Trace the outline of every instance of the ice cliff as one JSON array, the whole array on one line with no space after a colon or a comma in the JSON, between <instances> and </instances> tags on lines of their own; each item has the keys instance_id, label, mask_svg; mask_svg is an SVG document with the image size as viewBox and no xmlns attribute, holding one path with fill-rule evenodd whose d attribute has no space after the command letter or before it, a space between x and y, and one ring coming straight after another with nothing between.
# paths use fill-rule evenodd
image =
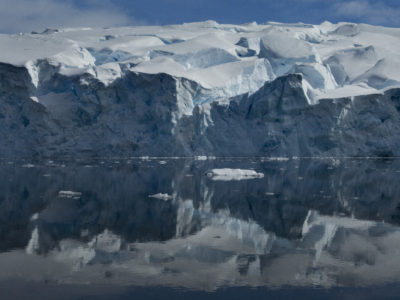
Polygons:
<instances>
[{"instance_id":1,"label":"ice cliff","mask_svg":"<svg viewBox=\"0 0 400 300\"><path fill-rule=\"evenodd\" d=\"M208 20L207 22L158 27L135 27L96 29L89 28L50 30L39 33L0 36L0 156L4 157L73 155L104 156L199 156L204 155L227 156L400 156L400 53L400 29L345 23L333 24L326 22L318 25L268 23L262 24L224 25Z\"/></svg>"}]
</instances>

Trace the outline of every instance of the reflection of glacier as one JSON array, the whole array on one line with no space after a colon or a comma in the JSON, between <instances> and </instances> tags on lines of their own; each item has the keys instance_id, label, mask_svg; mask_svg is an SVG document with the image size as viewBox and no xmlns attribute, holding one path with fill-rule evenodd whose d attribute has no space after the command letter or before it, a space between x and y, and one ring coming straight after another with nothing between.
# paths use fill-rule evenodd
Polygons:
<instances>
[{"instance_id":1,"label":"reflection of glacier","mask_svg":"<svg viewBox=\"0 0 400 300\"><path fill-rule=\"evenodd\" d=\"M291 285L346 286L382 284L399 280L400 264L396 261L400 235L398 226L400 190L394 175L400 170L400 160L266 160L252 161L210 160L164 160L161 165L157 159L136 161L95 161L82 165L51 163L49 167L39 163L28 169L8 164L0 168L0 186L4 196L0 197L0 245L0 280L18 276L28 280L47 280L65 283L100 283L181 286L190 288L211 290L224 285L274 286ZM264 174L263 178L239 181L215 181L205 175L208 170L228 168L255 169ZM168 199L148 195L168 195Z\"/></svg>"},{"instance_id":2,"label":"reflection of glacier","mask_svg":"<svg viewBox=\"0 0 400 300\"><path fill-rule=\"evenodd\" d=\"M398 246L400 242L400 230L390 225L368 221L362 221L344 217L333 217L323 216L314 211L310 211L303 227L303 237L298 240L290 240L276 237L273 233L267 233L256 224L234 219L223 213L214 215L206 212L198 212L205 226L194 235L174 238L164 243L153 242L125 243L121 238L107 230L91 239L88 243L66 240L60 241L59 247L49 253L45 264L36 271L39 280L49 268L46 264L61 264L74 273L67 272L51 275L63 282L77 283L86 280L97 282L111 282L123 284L140 284L147 285L150 278L152 285L163 285L182 286L198 289L213 289L221 285L232 285L243 284L255 286L308 285L336 286L380 284L396 280L400 274L400 264L397 259ZM23 259L33 265L39 257L32 256ZM11 254L17 257L25 255L18 253ZM189 205L185 203L185 210L189 209Z\"/></svg>"},{"instance_id":3,"label":"reflection of glacier","mask_svg":"<svg viewBox=\"0 0 400 300\"><path fill-rule=\"evenodd\" d=\"M206 228L210 230L220 231L224 235L240 241L245 246L249 247L250 250L256 254L266 254L269 252L271 243L275 239L275 235L266 233L264 229L254 222L248 222L238 219L230 217L228 211L221 211L215 214L207 209L196 210L193 205L193 201L187 200L179 205L177 218L177 237L183 236L187 229L191 227L191 222L199 222L201 228ZM220 238L220 235L216 234L216 237Z\"/></svg>"}]
</instances>

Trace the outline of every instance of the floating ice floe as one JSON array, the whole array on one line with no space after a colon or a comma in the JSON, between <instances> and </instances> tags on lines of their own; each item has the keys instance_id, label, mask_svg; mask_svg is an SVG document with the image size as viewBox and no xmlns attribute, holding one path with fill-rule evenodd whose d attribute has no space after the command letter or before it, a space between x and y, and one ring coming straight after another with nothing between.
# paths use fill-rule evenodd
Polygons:
<instances>
[{"instance_id":1,"label":"floating ice floe","mask_svg":"<svg viewBox=\"0 0 400 300\"><path fill-rule=\"evenodd\" d=\"M75 198L73 199L79 198L83 195L82 194L81 192L69 191L59 191L58 196L58 197L69 198Z\"/></svg>"},{"instance_id":2,"label":"floating ice floe","mask_svg":"<svg viewBox=\"0 0 400 300\"><path fill-rule=\"evenodd\" d=\"M172 200L173 198L172 196L167 194L168 193L159 193L151 195L150 195L147 197L152 198L160 199L165 201L169 200Z\"/></svg>"},{"instance_id":3,"label":"floating ice floe","mask_svg":"<svg viewBox=\"0 0 400 300\"><path fill-rule=\"evenodd\" d=\"M27 168L33 168L36 166L32 164L25 164L23 165L22 166L22 167Z\"/></svg>"},{"instance_id":4,"label":"floating ice floe","mask_svg":"<svg viewBox=\"0 0 400 300\"><path fill-rule=\"evenodd\" d=\"M195 160L203 161L207 160L207 156L195 156Z\"/></svg>"},{"instance_id":5,"label":"floating ice floe","mask_svg":"<svg viewBox=\"0 0 400 300\"><path fill-rule=\"evenodd\" d=\"M263 173L259 173L253 170L239 169L221 168L223 169L213 169L205 174L213 180L223 181L240 180L254 179L259 178L263 178L264 174Z\"/></svg>"}]
</instances>

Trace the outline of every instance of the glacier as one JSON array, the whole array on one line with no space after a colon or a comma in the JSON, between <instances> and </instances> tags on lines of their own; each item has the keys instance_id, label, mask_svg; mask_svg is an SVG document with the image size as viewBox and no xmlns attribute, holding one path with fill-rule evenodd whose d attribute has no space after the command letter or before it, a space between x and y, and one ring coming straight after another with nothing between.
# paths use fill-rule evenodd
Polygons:
<instances>
[{"instance_id":1,"label":"glacier","mask_svg":"<svg viewBox=\"0 0 400 300\"><path fill-rule=\"evenodd\" d=\"M400 29L349 23L334 24L326 22L319 25L274 23L233 25L207 21L180 25L109 28L75 28L51 30L14 35L0 34L0 140L0 157L110 156L133 157L149 156L168 157L184 156L191 157L215 156L312 157L383 157L400 156L400 53Z\"/></svg>"}]
</instances>

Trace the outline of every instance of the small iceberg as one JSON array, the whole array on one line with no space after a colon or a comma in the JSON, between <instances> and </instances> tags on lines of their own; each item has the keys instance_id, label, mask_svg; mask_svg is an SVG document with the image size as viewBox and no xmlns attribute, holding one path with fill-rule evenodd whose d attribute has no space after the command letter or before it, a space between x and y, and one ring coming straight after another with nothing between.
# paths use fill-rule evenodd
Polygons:
<instances>
[{"instance_id":1,"label":"small iceberg","mask_svg":"<svg viewBox=\"0 0 400 300\"><path fill-rule=\"evenodd\" d=\"M199 161L203 161L207 160L207 156L195 156L194 159Z\"/></svg>"},{"instance_id":2,"label":"small iceberg","mask_svg":"<svg viewBox=\"0 0 400 300\"><path fill-rule=\"evenodd\" d=\"M58 196L59 197L66 198L79 199L82 195L82 193L81 192L67 191L59 191Z\"/></svg>"},{"instance_id":3,"label":"small iceberg","mask_svg":"<svg viewBox=\"0 0 400 300\"><path fill-rule=\"evenodd\" d=\"M160 199L165 201L172 200L173 198L172 196L165 193L159 193L151 195L150 195L147 197L152 198Z\"/></svg>"},{"instance_id":4,"label":"small iceberg","mask_svg":"<svg viewBox=\"0 0 400 300\"><path fill-rule=\"evenodd\" d=\"M264 174L263 173L259 173L253 170L239 169L221 168L223 169L213 169L205 174L213 180L223 181L242 180L254 179L259 178L263 178Z\"/></svg>"},{"instance_id":5,"label":"small iceberg","mask_svg":"<svg viewBox=\"0 0 400 300\"><path fill-rule=\"evenodd\" d=\"M25 164L21 166L24 168L33 168L36 166L33 164Z\"/></svg>"}]
</instances>

